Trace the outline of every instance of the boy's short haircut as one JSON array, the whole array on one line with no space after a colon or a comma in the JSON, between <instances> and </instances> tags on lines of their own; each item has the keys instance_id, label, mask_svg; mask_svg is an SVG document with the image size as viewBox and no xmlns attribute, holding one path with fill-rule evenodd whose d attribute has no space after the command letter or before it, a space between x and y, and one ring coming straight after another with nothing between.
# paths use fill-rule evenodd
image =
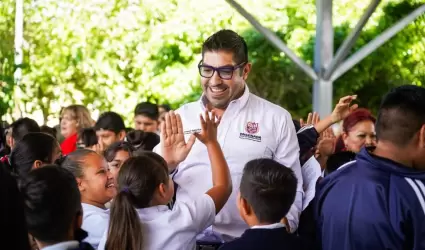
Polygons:
<instances>
[{"instance_id":1,"label":"boy's short haircut","mask_svg":"<svg viewBox=\"0 0 425 250\"><path fill-rule=\"evenodd\" d=\"M125 131L126 128L124 122L122 118L119 114L109 111L111 112L106 112L100 115L95 125L95 129L96 131L101 130L106 130L114 132L116 134L120 133L121 131Z\"/></svg>"},{"instance_id":2,"label":"boy's short haircut","mask_svg":"<svg viewBox=\"0 0 425 250\"><path fill-rule=\"evenodd\" d=\"M159 118L159 109L157 105L149 102L141 102L143 103L139 103L136 107L134 113L135 116L140 115L145 116L153 120L158 120Z\"/></svg>"},{"instance_id":3,"label":"boy's short haircut","mask_svg":"<svg viewBox=\"0 0 425 250\"><path fill-rule=\"evenodd\" d=\"M55 165L50 165L31 171L21 185L21 192L23 197L25 214L28 230L28 232L38 240L47 243L54 243L66 241L73 222L78 214L82 212L80 200L80 193L75 178L70 172L65 169Z\"/></svg>"},{"instance_id":4,"label":"boy's short haircut","mask_svg":"<svg viewBox=\"0 0 425 250\"><path fill-rule=\"evenodd\" d=\"M297 179L292 170L271 159L256 159L248 162L245 166L240 186L240 191L241 197L245 199L253 209L258 220L262 223L278 223L281 219L285 217L294 201L297 187Z\"/></svg>"},{"instance_id":5,"label":"boy's short haircut","mask_svg":"<svg viewBox=\"0 0 425 250\"><path fill-rule=\"evenodd\" d=\"M12 138L16 141L18 141L22 139L26 134L35 132L39 132L41 131L39 126L35 120L28 118L20 118L11 124L12 132Z\"/></svg>"}]
</instances>

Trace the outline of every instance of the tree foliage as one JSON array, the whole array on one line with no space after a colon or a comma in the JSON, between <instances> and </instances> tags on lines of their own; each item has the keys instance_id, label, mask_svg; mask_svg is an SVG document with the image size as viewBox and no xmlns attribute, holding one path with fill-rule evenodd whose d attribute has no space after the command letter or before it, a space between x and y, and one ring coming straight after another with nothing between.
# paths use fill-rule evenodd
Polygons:
<instances>
[{"instance_id":1,"label":"tree foliage","mask_svg":"<svg viewBox=\"0 0 425 250\"><path fill-rule=\"evenodd\" d=\"M202 42L215 31L223 28L234 29L246 38L254 67L248 83L253 92L285 107L296 116L302 116L311 109L311 97L312 81L282 53L273 47L234 10L224 1L162 0L25 0L25 52L23 77L21 86L13 86L13 46L14 0L1 0L0 5L0 81L3 90L0 102L0 114L13 112L13 90L20 95L15 101L25 114L39 114L46 121L56 118L61 107L74 103L82 103L94 111L114 110L124 115L127 121L132 117L131 113L138 102L149 100L158 103L170 103L173 107L198 98L201 92L196 66L199 61ZM336 81L334 87L335 97L350 93L358 93L363 104L375 109L382 93L392 86L411 81L419 85L425 83L425 40L425 18L421 18ZM310 64L313 60L314 36L316 18L314 2L308 1L240 0L244 7L266 26L275 32L300 56ZM425 0L387 0L382 3L366 27L352 52L358 49ZM335 48L339 46L362 14L370 1L363 0L355 3L345 0L334 2Z\"/></svg>"}]
</instances>

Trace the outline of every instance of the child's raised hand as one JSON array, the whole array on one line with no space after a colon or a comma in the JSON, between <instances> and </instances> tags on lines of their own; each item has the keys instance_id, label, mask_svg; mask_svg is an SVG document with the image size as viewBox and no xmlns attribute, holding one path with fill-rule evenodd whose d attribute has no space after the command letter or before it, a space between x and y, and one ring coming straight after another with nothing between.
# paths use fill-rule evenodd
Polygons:
<instances>
[{"instance_id":1,"label":"child's raised hand","mask_svg":"<svg viewBox=\"0 0 425 250\"><path fill-rule=\"evenodd\" d=\"M173 168L177 166L181 161L185 160L191 149L196 139L196 138L193 134L186 143L184 136L182 121L180 115L175 114L172 110L165 115L165 121L161 123L161 135L162 155L169 167Z\"/></svg>"},{"instance_id":2,"label":"child's raised hand","mask_svg":"<svg viewBox=\"0 0 425 250\"><path fill-rule=\"evenodd\" d=\"M201 113L200 118L200 119L202 131L199 133L195 133L196 138L206 145L217 142L217 128L220 122L220 118L216 115L214 111L211 112L205 111L205 118L204 118Z\"/></svg>"}]
</instances>

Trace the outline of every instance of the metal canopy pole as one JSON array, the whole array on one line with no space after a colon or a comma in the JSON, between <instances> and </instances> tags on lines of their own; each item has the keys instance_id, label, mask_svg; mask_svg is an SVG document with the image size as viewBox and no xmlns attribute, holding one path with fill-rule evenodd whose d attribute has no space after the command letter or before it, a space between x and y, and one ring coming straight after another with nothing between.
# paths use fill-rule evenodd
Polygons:
<instances>
[{"instance_id":1,"label":"metal canopy pole","mask_svg":"<svg viewBox=\"0 0 425 250\"><path fill-rule=\"evenodd\" d=\"M332 75L330 79L333 81L337 79L346 72L353 67L362 60L395 35L399 32L405 27L416 19L424 13L425 13L425 4L418 8L402 19L394 25L386 30L380 35L363 47L358 51L339 66Z\"/></svg>"},{"instance_id":2,"label":"metal canopy pole","mask_svg":"<svg viewBox=\"0 0 425 250\"><path fill-rule=\"evenodd\" d=\"M23 39L24 19L24 4L23 0L16 0L15 21L15 32L14 45L15 49L14 62L16 69L14 73L14 83L15 81L14 91L13 96L14 94L14 112L19 113L20 117L22 117L22 112L20 107L19 98L21 98L21 87L20 85L22 77L23 50L23 45L24 37Z\"/></svg>"},{"instance_id":3,"label":"metal canopy pole","mask_svg":"<svg viewBox=\"0 0 425 250\"><path fill-rule=\"evenodd\" d=\"M329 63L331 63L333 55L333 44L334 36L332 20L332 0L316 0L317 12L316 35L316 39L314 57L314 68L319 77L314 83L313 90L313 110L319 113L322 118L331 113L332 109L333 90L332 81L323 79L325 69Z\"/></svg>"},{"instance_id":4,"label":"metal canopy pole","mask_svg":"<svg viewBox=\"0 0 425 250\"><path fill-rule=\"evenodd\" d=\"M277 48L284 53L296 64L311 78L316 81L317 76L313 69L300 58L290 49L287 46L284 42L282 42L280 38L272 32L263 26L250 14L240 5L236 1L232 0L225 0L233 7L246 19L263 35Z\"/></svg>"},{"instance_id":5,"label":"metal canopy pole","mask_svg":"<svg viewBox=\"0 0 425 250\"><path fill-rule=\"evenodd\" d=\"M363 28L374 12L381 1L382 0L372 0L370 4L361 18L355 27L349 35L344 41L343 43L338 49L334 58L331 62L329 66L325 71L324 78L328 80L334 71L337 66L344 60L351 49L357 40Z\"/></svg>"}]
</instances>

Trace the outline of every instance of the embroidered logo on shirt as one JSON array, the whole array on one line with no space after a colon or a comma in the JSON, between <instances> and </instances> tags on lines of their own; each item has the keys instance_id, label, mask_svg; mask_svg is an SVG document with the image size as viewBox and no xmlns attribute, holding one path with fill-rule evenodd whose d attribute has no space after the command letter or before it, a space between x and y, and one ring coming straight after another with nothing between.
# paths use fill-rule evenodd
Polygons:
<instances>
[{"instance_id":1,"label":"embroidered logo on shirt","mask_svg":"<svg viewBox=\"0 0 425 250\"><path fill-rule=\"evenodd\" d=\"M203 130L199 129L194 129L190 130L184 131L185 136L187 134L199 133Z\"/></svg>"},{"instance_id":2,"label":"embroidered logo on shirt","mask_svg":"<svg viewBox=\"0 0 425 250\"><path fill-rule=\"evenodd\" d=\"M246 126L246 132L250 134L254 134L258 133L259 128L259 124L254 122L248 122Z\"/></svg>"},{"instance_id":3,"label":"embroidered logo on shirt","mask_svg":"<svg viewBox=\"0 0 425 250\"><path fill-rule=\"evenodd\" d=\"M261 142L261 136L255 135L259 130L259 124L254 122L248 122L245 128L245 131L248 133L240 133L240 137L241 139L245 139L252 140L257 142Z\"/></svg>"}]
</instances>

